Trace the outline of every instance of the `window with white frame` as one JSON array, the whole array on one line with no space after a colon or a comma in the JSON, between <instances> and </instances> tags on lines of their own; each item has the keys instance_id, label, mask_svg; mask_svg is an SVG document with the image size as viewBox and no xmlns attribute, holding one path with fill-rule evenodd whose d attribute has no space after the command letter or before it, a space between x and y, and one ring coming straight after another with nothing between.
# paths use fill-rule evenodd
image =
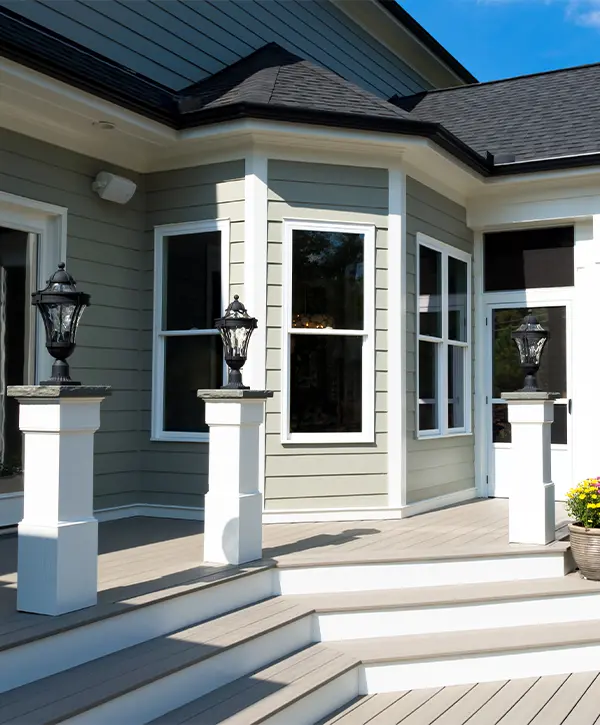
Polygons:
<instances>
[{"instance_id":1,"label":"window with white frame","mask_svg":"<svg viewBox=\"0 0 600 725\"><path fill-rule=\"evenodd\" d=\"M223 377L223 353L219 334L214 325L215 319L221 316L228 296L228 271L229 221L208 221L160 226L155 228L154 285L153 392L152 401L152 438L157 440L200 441L208 440L208 430L204 417L204 403L197 398L196 391L202 388L209 389L221 387Z\"/></svg>"},{"instance_id":2,"label":"window with white frame","mask_svg":"<svg viewBox=\"0 0 600 725\"><path fill-rule=\"evenodd\" d=\"M372 442L374 438L374 352L375 229L371 226L318 222L286 221L284 227L284 282L282 438L284 442Z\"/></svg>"},{"instance_id":3,"label":"window with white frame","mask_svg":"<svg viewBox=\"0 0 600 725\"><path fill-rule=\"evenodd\" d=\"M470 432L471 418L470 389L471 389L471 255L422 234L417 234L418 261L417 370L417 429L419 437L450 435Z\"/></svg>"}]
</instances>

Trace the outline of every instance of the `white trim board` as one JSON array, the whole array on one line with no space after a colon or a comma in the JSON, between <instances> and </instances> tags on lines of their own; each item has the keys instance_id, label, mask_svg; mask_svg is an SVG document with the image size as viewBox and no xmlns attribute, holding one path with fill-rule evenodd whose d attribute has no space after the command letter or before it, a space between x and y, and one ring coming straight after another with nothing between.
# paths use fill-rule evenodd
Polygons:
<instances>
[{"instance_id":1,"label":"white trim board","mask_svg":"<svg viewBox=\"0 0 600 725\"><path fill-rule=\"evenodd\" d=\"M469 501L479 497L477 491L474 487L462 491L397 507L350 508L301 510L266 510L263 514L263 524L327 522L362 521L395 520L402 519Z\"/></svg>"},{"instance_id":2,"label":"white trim board","mask_svg":"<svg viewBox=\"0 0 600 725\"><path fill-rule=\"evenodd\" d=\"M95 510L94 515L99 522L103 522L134 517L146 517L165 518L204 521L204 508L196 507L138 503L137 503L113 507L109 507Z\"/></svg>"}]
</instances>

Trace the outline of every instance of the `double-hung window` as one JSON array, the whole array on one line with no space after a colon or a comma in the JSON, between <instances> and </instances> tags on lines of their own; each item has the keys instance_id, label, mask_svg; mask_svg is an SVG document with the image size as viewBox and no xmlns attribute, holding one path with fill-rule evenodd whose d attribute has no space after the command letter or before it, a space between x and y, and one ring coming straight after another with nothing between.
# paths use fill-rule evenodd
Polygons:
<instances>
[{"instance_id":1,"label":"double-hung window","mask_svg":"<svg viewBox=\"0 0 600 725\"><path fill-rule=\"evenodd\" d=\"M155 228L154 280L152 438L156 440L187 441L208 441L208 429L204 417L204 405L195 392L200 388L213 389L222 386L224 367L222 346L219 334L214 325L215 319L221 316L228 296L229 221L210 221L167 225Z\"/></svg>"},{"instance_id":2,"label":"double-hung window","mask_svg":"<svg viewBox=\"0 0 600 725\"><path fill-rule=\"evenodd\" d=\"M375 227L355 224L296 221L284 221L284 259L283 322L282 441L290 443L329 443L374 442L374 375Z\"/></svg>"},{"instance_id":3,"label":"double-hung window","mask_svg":"<svg viewBox=\"0 0 600 725\"><path fill-rule=\"evenodd\" d=\"M470 255L425 235L417 234L418 255L417 284L418 309L417 314L417 430L419 438L470 433L471 419L471 260Z\"/></svg>"}]
</instances>

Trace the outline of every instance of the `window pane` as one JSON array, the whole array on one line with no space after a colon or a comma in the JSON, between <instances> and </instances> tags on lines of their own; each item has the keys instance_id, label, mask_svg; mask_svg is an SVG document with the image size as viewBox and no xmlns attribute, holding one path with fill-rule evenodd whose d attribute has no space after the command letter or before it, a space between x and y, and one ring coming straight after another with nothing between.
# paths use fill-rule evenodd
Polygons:
<instances>
[{"instance_id":1,"label":"window pane","mask_svg":"<svg viewBox=\"0 0 600 725\"><path fill-rule=\"evenodd\" d=\"M520 365L516 346L510 334L517 329L528 312L528 308L507 308L494 310L492 315L493 335L493 397L500 398L502 392L516 391L523 387L524 373ZM568 397L566 386L566 306L532 308L533 314L550 334L542 355L540 370L537 375L538 386L541 390L560 393L561 397Z\"/></svg>"},{"instance_id":2,"label":"window pane","mask_svg":"<svg viewBox=\"0 0 600 725\"><path fill-rule=\"evenodd\" d=\"M536 229L490 233L484 236L484 283L485 291L528 289L574 285L574 227L559 227L558 228Z\"/></svg>"},{"instance_id":3,"label":"window pane","mask_svg":"<svg viewBox=\"0 0 600 725\"><path fill-rule=\"evenodd\" d=\"M466 348L449 345L448 350L448 428L465 428L465 362Z\"/></svg>"},{"instance_id":4,"label":"window pane","mask_svg":"<svg viewBox=\"0 0 600 725\"><path fill-rule=\"evenodd\" d=\"M320 335L292 335L290 341L290 432L295 433L345 433L362 431L362 356L363 338Z\"/></svg>"},{"instance_id":5,"label":"window pane","mask_svg":"<svg viewBox=\"0 0 600 725\"><path fill-rule=\"evenodd\" d=\"M441 289L442 284L441 269L441 253L424 246L419 246L419 331L421 335L440 337L442 333L442 322Z\"/></svg>"},{"instance_id":6,"label":"window pane","mask_svg":"<svg viewBox=\"0 0 600 725\"><path fill-rule=\"evenodd\" d=\"M438 399L438 353L439 345L435 343L419 341L419 431L434 430L438 428L438 417L437 413Z\"/></svg>"},{"instance_id":7,"label":"window pane","mask_svg":"<svg viewBox=\"0 0 600 725\"><path fill-rule=\"evenodd\" d=\"M469 302L467 298L467 275L468 267L466 263L452 257L448 257L448 335L449 339L467 342L467 314Z\"/></svg>"},{"instance_id":8,"label":"window pane","mask_svg":"<svg viewBox=\"0 0 600 725\"><path fill-rule=\"evenodd\" d=\"M163 278L165 286L163 308L163 330L213 329L215 319L221 316L221 238L220 231L194 234L173 236L164 239L164 265Z\"/></svg>"},{"instance_id":9,"label":"window pane","mask_svg":"<svg viewBox=\"0 0 600 725\"><path fill-rule=\"evenodd\" d=\"M292 304L292 326L306 328L329 328L362 330L364 326L364 235L360 234L317 231L293 230Z\"/></svg>"},{"instance_id":10,"label":"window pane","mask_svg":"<svg viewBox=\"0 0 600 725\"><path fill-rule=\"evenodd\" d=\"M165 339L164 412L164 430L182 432L205 432L209 429L205 422L203 401L197 398L197 389L218 389L222 384L223 362L222 344L219 335L206 335L190 337L170 337Z\"/></svg>"},{"instance_id":11,"label":"window pane","mask_svg":"<svg viewBox=\"0 0 600 725\"><path fill-rule=\"evenodd\" d=\"M511 430L511 426L508 420L508 412L506 404L493 404L492 408L493 422L493 443L512 443ZM551 444L568 444L567 425L567 404L554 404L554 421L551 426Z\"/></svg>"}]
</instances>

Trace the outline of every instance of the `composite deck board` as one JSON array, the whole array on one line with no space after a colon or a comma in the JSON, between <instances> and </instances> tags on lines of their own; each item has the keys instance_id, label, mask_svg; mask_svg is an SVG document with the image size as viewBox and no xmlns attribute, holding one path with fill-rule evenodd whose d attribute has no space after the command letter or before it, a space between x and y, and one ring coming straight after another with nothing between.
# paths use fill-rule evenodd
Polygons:
<instances>
[{"instance_id":1,"label":"composite deck board","mask_svg":"<svg viewBox=\"0 0 600 725\"><path fill-rule=\"evenodd\" d=\"M99 528L99 605L92 608L60 617L44 618L16 611L17 534L0 535L0 648L8 642L16 643L19 637L43 636L77 623L83 623L146 603L151 599L195 583L231 576L237 569L202 562L203 526L201 522L138 517L102 523ZM383 561L406 558L414 559L452 554L462 555L531 550L545 551L566 546L558 542L548 547L522 547L508 544L508 508L506 500L490 499L477 501L401 520L274 524L264 525L264 557L285 566L337 562ZM561 531L566 519L564 506L557 504L557 526Z\"/></svg>"},{"instance_id":2,"label":"composite deck board","mask_svg":"<svg viewBox=\"0 0 600 725\"><path fill-rule=\"evenodd\" d=\"M562 725L578 702L597 678L597 673L589 672L584 673L571 674L555 695L544 706L529 725Z\"/></svg>"}]
</instances>

